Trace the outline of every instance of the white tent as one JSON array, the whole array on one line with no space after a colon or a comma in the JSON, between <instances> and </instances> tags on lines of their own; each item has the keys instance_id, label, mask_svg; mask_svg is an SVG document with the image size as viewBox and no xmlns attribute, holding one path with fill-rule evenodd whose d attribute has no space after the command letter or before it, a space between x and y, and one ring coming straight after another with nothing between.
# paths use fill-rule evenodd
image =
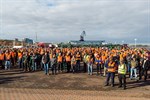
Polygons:
<instances>
[{"instance_id":1,"label":"white tent","mask_svg":"<svg viewBox=\"0 0 150 100\"><path fill-rule=\"evenodd\" d=\"M23 46L14 46L12 47L18 49L19 48L23 48Z\"/></svg>"}]
</instances>

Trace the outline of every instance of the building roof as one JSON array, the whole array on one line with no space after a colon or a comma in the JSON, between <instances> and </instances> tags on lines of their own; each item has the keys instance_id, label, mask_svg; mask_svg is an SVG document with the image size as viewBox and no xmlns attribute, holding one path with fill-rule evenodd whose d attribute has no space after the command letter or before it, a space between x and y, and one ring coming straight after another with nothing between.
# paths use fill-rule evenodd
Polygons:
<instances>
[{"instance_id":1,"label":"building roof","mask_svg":"<svg viewBox=\"0 0 150 100\"><path fill-rule=\"evenodd\" d=\"M71 40L70 43L73 44L87 44L85 45L90 44L101 44L106 41L102 40L93 40L81 41L77 41Z\"/></svg>"}]
</instances>

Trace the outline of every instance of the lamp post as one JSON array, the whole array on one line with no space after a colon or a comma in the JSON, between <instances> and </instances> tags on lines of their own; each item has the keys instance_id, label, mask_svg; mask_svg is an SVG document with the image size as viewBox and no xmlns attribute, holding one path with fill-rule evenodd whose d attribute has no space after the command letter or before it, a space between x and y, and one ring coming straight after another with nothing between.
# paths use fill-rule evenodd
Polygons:
<instances>
[{"instance_id":1,"label":"lamp post","mask_svg":"<svg viewBox=\"0 0 150 100\"><path fill-rule=\"evenodd\" d=\"M135 49L136 47L136 43L137 39L136 38L134 39L135 43Z\"/></svg>"},{"instance_id":2,"label":"lamp post","mask_svg":"<svg viewBox=\"0 0 150 100\"><path fill-rule=\"evenodd\" d=\"M124 44L124 40L122 40L122 46Z\"/></svg>"}]
</instances>

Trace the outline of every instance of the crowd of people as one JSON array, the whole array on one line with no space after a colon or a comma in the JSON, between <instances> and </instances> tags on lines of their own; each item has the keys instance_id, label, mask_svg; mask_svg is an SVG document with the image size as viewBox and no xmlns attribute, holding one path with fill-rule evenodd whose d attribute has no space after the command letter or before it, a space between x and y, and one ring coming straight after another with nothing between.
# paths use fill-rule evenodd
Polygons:
<instances>
[{"instance_id":1,"label":"crowd of people","mask_svg":"<svg viewBox=\"0 0 150 100\"><path fill-rule=\"evenodd\" d=\"M109 86L109 81L111 78L111 85L113 88L114 84L115 74L118 74L119 83L119 87L123 87L123 89L126 89L126 75L128 74L131 80L133 79L137 80L141 80L143 75L146 82L148 75L148 71L150 68L150 51L146 49L142 48L143 49L127 48L118 48L110 49L105 47L93 48L88 47L80 48L42 48L38 47L40 48L23 48L19 49L3 48L0 49L0 65L2 69L9 70L15 67L16 66L26 72L33 72L39 70L44 70L44 74L47 75L56 75L62 73L72 73L87 72L89 76L90 75L93 75L94 71L92 70L96 70L96 75L98 76L102 76L106 77L106 79L105 86Z\"/></svg>"}]
</instances>

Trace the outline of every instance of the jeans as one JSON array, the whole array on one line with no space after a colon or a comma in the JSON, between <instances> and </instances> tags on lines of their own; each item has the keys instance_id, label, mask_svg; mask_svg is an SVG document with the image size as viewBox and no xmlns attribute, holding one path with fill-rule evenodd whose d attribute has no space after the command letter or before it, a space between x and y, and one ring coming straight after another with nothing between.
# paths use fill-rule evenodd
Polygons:
<instances>
[{"instance_id":1,"label":"jeans","mask_svg":"<svg viewBox=\"0 0 150 100\"><path fill-rule=\"evenodd\" d=\"M135 68L131 68L130 80L131 79L133 78L133 71L134 73L134 78L137 78L137 69Z\"/></svg>"},{"instance_id":2,"label":"jeans","mask_svg":"<svg viewBox=\"0 0 150 100\"><path fill-rule=\"evenodd\" d=\"M23 70L25 71L29 70L28 66L29 68L29 64L30 63L27 62L23 63Z\"/></svg>"},{"instance_id":3,"label":"jeans","mask_svg":"<svg viewBox=\"0 0 150 100\"><path fill-rule=\"evenodd\" d=\"M110 84L109 83L110 77L111 79L111 85L115 85L114 84L115 72L108 72L107 74L106 85Z\"/></svg>"},{"instance_id":4,"label":"jeans","mask_svg":"<svg viewBox=\"0 0 150 100\"><path fill-rule=\"evenodd\" d=\"M88 64L88 74L91 74L92 76L92 69L93 65L92 64Z\"/></svg>"},{"instance_id":5,"label":"jeans","mask_svg":"<svg viewBox=\"0 0 150 100\"><path fill-rule=\"evenodd\" d=\"M44 68L45 74L48 74L49 68L48 63L46 63L45 65L44 63Z\"/></svg>"},{"instance_id":6,"label":"jeans","mask_svg":"<svg viewBox=\"0 0 150 100\"><path fill-rule=\"evenodd\" d=\"M56 64L55 64L53 65L52 65L51 69L52 67L52 74L56 74Z\"/></svg>"},{"instance_id":7,"label":"jeans","mask_svg":"<svg viewBox=\"0 0 150 100\"><path fill-rule=\"evenodd\" d=\"M37 69L37 63L35 61L32 66L32 71L36 71Z\"/></svg>"},{"instance_id":8,"label":"jeans","mask_svg":"<svg viewBox=\"0 0 150 100\"><path fill-rule=\"evenodd\" d=\"M23 66L22 59L19 59L18 62L19 68L22 68Z\"/></svg>"},{"instance_id":9,"label":"jeans","mask_svg":"<svg viewBox=\"0 0 150 100\"><path fill-rule=\"evenodd\" d=\"M10 69L11 63L11 62L6 60L5 63L5 70Z\"/></svg>"},{"instance_id":10,"label":"jeans","mask_svg":"<svg viewBox=\"0 0 150 100\"><path fill-rule=\"evenodd\" d=\"M98 75L100 71L100 75L102 75L102 70L101 66L103 66L101 64L97 64L97 75Z\"/></svg>"},{"instance_id":11,"label":"jeans","mask_svg":"<svg viewBox=\"0 0 150 100\"><path fill-rule=\"evenodd\" d=\"M127 72L130 72L131 68L131 63L129 61L127 64Z\"/></svg>"},{"instance_id":12,"label":"jeans","mask_svg":"<svg viewBox=\"0 0 150 100\"><path fill-rule=\"evenodd\" d=\"M76 65L77 71L80 71L80 60L77 60Z\"/></svg>"},{"instance_id":13,"label":"jeans","mask_svg":"<svg viewBox=\"0 0 150 100\"><path fill-rule=\"evenodd\" d=\"M58 62L58 71L63 71L63 63L62 62Z\"/></svg>"},{"instance_id":14,"label":"jeans","mask_svg":"<svg viewBox=\"0 0 150 100\"><path fill-rule=\"evenodd\" d=\"M106 76L107 70L107 69L104 65L104 72L103 76Z\"/></svg>"},{"instance_id":15,"label":"jeans","mask_svg":"<svg viewBox=\"0 0 150 100\"><path fill-rule=\"evenodd\" d=\"M74 64L72 64L71 67L73 73L76 72L76 65Z\"/></svg>"}]
</instances>

